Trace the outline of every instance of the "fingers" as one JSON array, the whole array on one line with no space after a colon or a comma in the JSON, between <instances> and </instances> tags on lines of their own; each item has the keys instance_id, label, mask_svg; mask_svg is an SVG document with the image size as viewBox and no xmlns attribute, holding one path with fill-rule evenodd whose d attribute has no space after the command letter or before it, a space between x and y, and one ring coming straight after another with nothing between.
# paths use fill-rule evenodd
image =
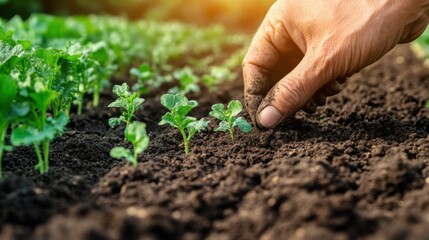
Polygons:
<instances>
[{"instance_id":1,"label":"fingers","mask_svg":"<svg viewBox=\"0 0 429 240\"><path fill-rule=\"evenodd\" d=\"M326 59L322 56L315 54L307 53L303 59L294 70L293 70L276 84L262 101L258 109L258 114L257 123L264 128L272 128L276 126L282 121L302 108L310 112L316 111L317 103L321 104L325 102L327 94L325 96L318 94L316 100L312 97L323 87L330 94L335 94L339 88L336 82L327 84L331 78L335 78L330 70L331 66L330 59Z\"/></svg>"},{"instance_id":2,"label":"fingers","mask_svg":"<svg viewBox=\"0 0 429 240\"><path fill-rule=\"evenodd\" d=\"M267 17L262 24L257 33L256 33L243 62L243 73L245 93L245 104L253 121L256 123L256 116L257 110L261 102L268 92L275 84L278 79L275 79L275 66L279 61L280 53L271 40L271 36L274 35L275 30L268 20L270 13L268 13Z\"/></svg>"},{"instance_id":3,"label":"fingers","mask_svg":"<svg viewBox=\"0 0 429 240\"><path fill-rule=\"evenodd\" d=\"M314 95L312 99L314 103L318 106L322 106L326 104L327 97L335 95L339 93L342 89L341 83L345 83L346 79L345 76L344 78L340 78L329 82L318 91ZM303 110L307 112L308 113L314 113L316 109L314 108L309 109L304 106Z\"/></svg>"}]
</instances>

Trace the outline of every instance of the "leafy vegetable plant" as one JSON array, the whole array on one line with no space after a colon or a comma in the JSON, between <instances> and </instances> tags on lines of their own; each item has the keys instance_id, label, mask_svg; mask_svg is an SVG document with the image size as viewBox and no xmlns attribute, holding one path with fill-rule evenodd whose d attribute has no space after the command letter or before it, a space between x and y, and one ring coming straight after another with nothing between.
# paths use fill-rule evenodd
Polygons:
<instances>
[{"instance_id":1,"label":"leafy vegetable plant","mask_svg":"<svg viewBox=\"0 0 429 240\"><path fill-rule=\"evenodd\" d=\"M204 118L199 120L193 117L187 116L187 114L199 104L193 100L189 100L181 94L164 94L161 98L161 104L166 107L170 111L163 116L161 121L159 125L169 124L169 125L178 129L182 135L184 141L185 149L185 155L189 154L189 142L192 137L198 132L205 130L208 126L209 121L205 120Z\"/></svg>"},{"instance_id":2,"label":"leafy vegetable plant","mask_svg":"<svg viewBox=\"0 0 429 240\"><path fill-rule=\"evenodd\" d=\"M135 112L141 105L145 101L143 98L139 98L138 93L133 93L129 91L129 87L125 82L121 86L117 85L113 86L113 91L119 98L108 106L110 107L121 108L123 114L118 118L109 118L109 124L112 128L117 126L121 124L121 122L125 122L127 127L130 123L135 114Z\"/></svg>"},{"instance_id":3,"label":"leafy vegetable plant","mask_svg":"<svg viewBox=\"0 0 429 240\"><path fill-rule=\"evenodd\" d=\"M125 132L125 138L133 145L134 151L128 149L123 147L114 147L110 152L111 157L118 159L124 158L128 161L132 163L133 167L137 165L138 155L145 151L149 144L149 138L146 131L146 124L136 121L131 123L126 127Z\"/></svg>"},{"instance_id":4,"label":"leafy vegetable plant","mask_svg":"<svg viewBox=\"0 0 429 240\"><path fill-rule=\"evenodd\" d=\"M236 117L243 109L241 102L237 100L232 100L228 105L226 109L223 104L216 104L212 106L212 110L209 115L216 118L220 120L219 127L214 130L217 131L221 131L225 132L229 130L232 141L236 140L235 139L234 134L234 127L238 127L241 131L247 133L252 131L252 126L242 117Z\"/></svg>"}]
</instances>

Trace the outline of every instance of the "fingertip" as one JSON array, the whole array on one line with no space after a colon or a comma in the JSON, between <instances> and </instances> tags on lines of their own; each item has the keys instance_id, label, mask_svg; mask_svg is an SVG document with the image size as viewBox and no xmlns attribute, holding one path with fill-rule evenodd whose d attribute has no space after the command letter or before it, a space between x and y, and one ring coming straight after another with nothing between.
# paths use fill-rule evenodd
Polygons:
<instances>
[{"instance_id":1,"label":"fingertip","mask_svg":"<svg viewBox=\"0 0 429 240\"><path fill-rule=\"evenodd\" d=\"M262 128L269 129L275 128L282 120L282 115L279 110L272 106L267 106L258 114L257 119L258 126Z\"/></svg>"}]
</instances>

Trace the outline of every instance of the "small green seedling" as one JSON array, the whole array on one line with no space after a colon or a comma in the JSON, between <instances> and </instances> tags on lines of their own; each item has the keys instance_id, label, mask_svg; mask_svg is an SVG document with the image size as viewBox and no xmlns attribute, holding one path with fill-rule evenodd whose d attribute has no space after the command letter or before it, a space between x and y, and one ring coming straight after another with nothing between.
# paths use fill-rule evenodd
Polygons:
<instances>
[{"instance_id":1,"label":"small green seedling","mask_svg":"<svg viewBox=\"0 0 429 240\"><path fill-rule=\"evenodd\" d=\"M190 111L199 104L193 100L189 100L181 94L164 94L161 98L161 104L166 107L170 111L163 116L161 121L159 125L169 124L169 125L178 129L181 133L184 141L185 147L185 155L189 154L189 142L192 137L198 132L205 130L208 126L209 121L202 119L198 120L194 117L186 116Z\"/></svg>"},{"instance_id":2,"label":"small green seedling","mask_svg":"<svg viewBox=\"0 0 429 240\"><path fill-rule=\"evenodd\" d=\"M237 100L232 100L228 105L226 110L223 104L216 104L212 106L212 110L209 115L216 118L220 120L219 127L214 130L217 131L221 131L225 132L229 130L232 141L236 140L235 139L234 134L234 127L238 127L241 131L247 133L252 131L252 126L242 117L236 117L243 109L241 102Z\"/></svg>"},{"instance_id":3,"label":"small green seedling","mask_svg":"<svg viewBox=\"0 0 429 240\"><path fill-rule=\"evenodd\" d=\"M138 155L145 151L149 144L149 138L146 131L146 124L136 121L131 123L126 127L125 132L125 137L133 146L134 152L126 148L122 147L114 147L110 152L111 157L118 159L124 158L128 161L131 162L134 167L137 165Z\"/></svg>"},{"instance_id":4,"label":"small green seedling","mask_svg":"<svg viewBox=\"0 0 429 240\"><path fill-rule=\"evenodd\" d=\"M125 122L127 127L131 122L131 121L134 116L136 111L141 105L145 101L143 98L139 98L138 94L130 92L127 83L123 83L121 86L117 85L113 86L113 91L119 98L108 106L110 107L121 108L122 115L118 118L109 118L109 125L113 128L119 125L123 122Z\"/></svg>"}]
</instances>

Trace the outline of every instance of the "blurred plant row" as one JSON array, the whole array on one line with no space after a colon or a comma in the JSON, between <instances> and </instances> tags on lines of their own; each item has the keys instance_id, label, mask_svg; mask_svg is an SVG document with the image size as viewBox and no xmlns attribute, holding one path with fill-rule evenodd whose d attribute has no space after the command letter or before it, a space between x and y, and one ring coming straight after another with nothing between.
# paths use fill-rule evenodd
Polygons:
<instances>
[{"instance_id":1,"label":"blurred plant row","mask_svg":"<svg viewBox=\"0 0 429 240\"><path fill-rule=\"evenodd\" d=\"M155 18L159 20L173 19L201 24L209 24L218 23L231 27L243 29L255 30L256 28L274 0L203 0L159 0L155 1L149 0L124 0L120 1L110 0L69 0L65 1L49 0L0 0L0 16L9 18L17 14L25 17L35 12L42 12L59 15L84 14L96 13L97 14L109 14L125 16L132 19L148 18Z\"/></svg>"}]
</instances>

